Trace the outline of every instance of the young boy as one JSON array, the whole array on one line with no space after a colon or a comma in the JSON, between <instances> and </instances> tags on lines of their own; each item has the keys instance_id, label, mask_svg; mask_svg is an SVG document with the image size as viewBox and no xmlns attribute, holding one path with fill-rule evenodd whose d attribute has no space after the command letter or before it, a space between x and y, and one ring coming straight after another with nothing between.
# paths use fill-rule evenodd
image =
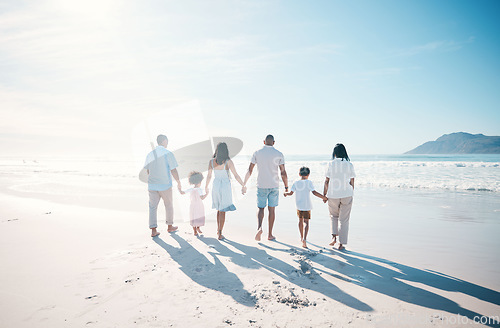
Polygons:
<instances>
[{"instance_id":1,"label":"young boy","mask_svg":"<svg viewBox=\"0 0 500 328\"><path fill-rule=\"evenodd\" d=\"M307 248L306 240L309 228L309 220L311 216L312 205L310 197L310 191L314 195L320 198L325 201L327 198L321 194L316 191L312 182L308 179L310 172L309 168L305 167L301 167L299 171L299 175L301 176L301 180L296 181L292 186L290 192L284 193L284 197L293 195L296 191L296 198L297 214L299 218L299 225L298 223L302 243L302 247Z\"/></svg>"}]
</instances>

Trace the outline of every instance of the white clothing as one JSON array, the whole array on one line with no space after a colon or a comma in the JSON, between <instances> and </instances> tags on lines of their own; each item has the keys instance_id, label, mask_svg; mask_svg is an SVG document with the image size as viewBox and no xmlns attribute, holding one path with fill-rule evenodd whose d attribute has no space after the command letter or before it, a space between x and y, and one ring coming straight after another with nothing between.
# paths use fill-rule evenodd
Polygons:
<instances>
[{"instance_id":1,"label":"white clothing","mask_svg":"<svg viewBox=\"0 0 500 328\"><path fill-rule=\"evenodd\" d=\"M315 190L314 186L311 180L306 179L295 181L290 190L295 193L295 198L296 202L297 210L302 211L308 211L312 210L312 204L310 195L312 191L316 191Z\"/></svg>"},{"instance_id":2,"label":"white clothing","mask_svg":"<svg viewBox=\"0 0 500 328\"><path fill-rule=\"evenodd\" d=\"M202 188L198 187L192 187L194 188L190 188L184 191L186 194L190 194L191 192L191 191L195 190L200 194L198 195L203 196L205 195L205 191Z\"/></svg>"},{"instance_id":3,"label":"white clothing","mask_svg":"<svg viewBox=\"0 0 500 328\"><path fill-rule=\"evenodd\" d=\"M344 245L347 244L348 238L350 216L352 205L353 197L346 197L344 198L337 198L328 200L328 205L330 214L331 222L331 233L339 236L339 242Z\"/></svg>"},{"instance_id":4,"label":"white clothing","mask_svg":"<svg viewBox=\"0 0 500 328\"><path fill-rule=\"evenodd\" d=\"M283 154L272 146L265 145L263 148L255 152L252 157L251 162L252 163L257 165L258 169L257 188L278 188L280 179L279 169L279 165L285 164L284 158Z\"/></svg>"},{"instance_id":5,"label":"white clothing","mask_svg":"<svg viewBox=\"0 0 500 328\"><path fill-rule=\"evenodd\" d=\"M350 184L350 179L355 177L354 167L351 162L344 159L336 158L328 164L329 166L326 172L326 177L329 178L329 183L327 193L327 198L342 198L349 197L353 196L353 188Z\"/></svg>"}]
</instances>

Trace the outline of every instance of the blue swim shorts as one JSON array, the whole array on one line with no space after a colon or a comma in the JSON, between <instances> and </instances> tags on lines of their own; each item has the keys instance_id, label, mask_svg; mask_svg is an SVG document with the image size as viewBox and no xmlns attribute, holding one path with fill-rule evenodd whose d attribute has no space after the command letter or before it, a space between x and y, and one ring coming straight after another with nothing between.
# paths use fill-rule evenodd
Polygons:
<instances>
[{"instance_id":1,"label":"blue swim shorts","mask_svg":"<svg viewBox=\"0 0 500 328\"><path fill-rule=\"evenodd\" d=\"M279 188L257 188L257 206L260 208L265 208L266 206L273 207L274 207L278 206L279 196Z\"/></svg>"}]
</instances>

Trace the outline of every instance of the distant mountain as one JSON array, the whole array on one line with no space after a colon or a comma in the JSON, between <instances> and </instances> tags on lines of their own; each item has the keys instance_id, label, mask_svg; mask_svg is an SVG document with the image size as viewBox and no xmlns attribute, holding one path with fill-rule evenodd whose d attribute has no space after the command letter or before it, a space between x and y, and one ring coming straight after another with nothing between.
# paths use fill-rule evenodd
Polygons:
<instances>
[{"instance_id":1,"label":"distant mountain","mask_svg":"<svg viewBox=\"0 0 500 328\"><path fill-rule=\"evenodd\" d=\"M458 132L456 133L446 134L433 141L427 142L405 153L407 154L500 154L500 136L486 136L482 134L471 134L463 132Z\"/></svg>"}]
</instances>

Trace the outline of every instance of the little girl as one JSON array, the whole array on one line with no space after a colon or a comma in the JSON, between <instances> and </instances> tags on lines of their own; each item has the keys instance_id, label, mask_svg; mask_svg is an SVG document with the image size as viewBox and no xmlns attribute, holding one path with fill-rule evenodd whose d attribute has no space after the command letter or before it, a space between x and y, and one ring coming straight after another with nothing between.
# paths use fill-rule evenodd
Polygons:
<instances>
[{"instance_id":1,"label":"little girl","mask_svg":"<svg viewBox=\"0 0 500 328\"><path fill-rule=\"evenodd\" d=\"M200 187L202 182L204 178L201 172L194 171L189 174L189 183L195 187L191 188L181 194L190 193L190 223L193 228L194 234L196 237L199 234L203 234L199 227L204 226L205 222L205 215L204 206L202 201L206 198L208 194L204 194L203 190Z\"/></svg>"}]
</instances>

